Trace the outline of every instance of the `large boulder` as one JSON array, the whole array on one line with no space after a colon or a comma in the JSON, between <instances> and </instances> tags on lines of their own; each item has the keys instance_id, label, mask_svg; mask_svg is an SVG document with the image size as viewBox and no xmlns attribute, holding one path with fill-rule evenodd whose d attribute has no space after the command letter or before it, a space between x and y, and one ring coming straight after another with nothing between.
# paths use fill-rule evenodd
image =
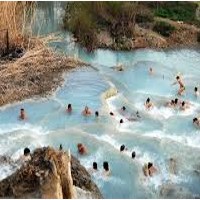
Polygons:
<instances>
[{"instance_id":1,"label":"large boulder","mask_svg":"<svg viewBox=\"0 0 200 200\"><path fill-rule=\"evenodd\" d=\"M0 182L0 198L42 198L48 199L53 198L82 198L79 194L91 194L85 196L96 198L103 198L98 188L95 184L91 179L91 177L84 167L80 165L80 162L74 157L67 153L63 151L59 151L49 147L43 147L35 150L33 154L31 155L32 159L28 162L24 164L13 174ZM77 189L75 186L80 188L85 191L77 194Z\"/></svg>"}]
</instances>

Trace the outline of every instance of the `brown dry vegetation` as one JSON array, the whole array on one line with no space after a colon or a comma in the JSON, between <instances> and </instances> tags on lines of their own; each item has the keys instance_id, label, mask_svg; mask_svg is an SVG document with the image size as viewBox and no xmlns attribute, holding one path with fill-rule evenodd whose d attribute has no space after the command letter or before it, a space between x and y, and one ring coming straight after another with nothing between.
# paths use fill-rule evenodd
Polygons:
<instances>
[{"instance_id":1,"label":"brown dry vegetation","mask_svg":"<svg viewBox=\"0 0 200 200\"><path fill-rule=\"evenodd\" d=\"M28 36L25 37L25 29L27 24L31 24L34 18L34 8L36 4L33 2L14 2L16 1L10 2L6 1L4 2L0 2L0 50L2 51L5 49L6 45L6 33L8 29L9 37L9 44L10 48L20 47L27 48L28 44Z\"/></svg>"},{"instance_id":2,"label":"brown dry vegetation","mask_svg":"<svg viewBox=\"0 0 200 200\"><path fill-rule=\"evenodd\" d=\"M36 38L32 38L30 41L31 48L20 58L16 60L9 61L0 61L0 106L14 101L20 101L27 98L32 97L36 95L46 95L53 91L58 85L62 80L62 72L79 66L86 65L82 62L73 58L58 54L52 51L52 49L48 48L46 44L49 40L49 38L42 39Z\"/></svg>"}]
</instances>

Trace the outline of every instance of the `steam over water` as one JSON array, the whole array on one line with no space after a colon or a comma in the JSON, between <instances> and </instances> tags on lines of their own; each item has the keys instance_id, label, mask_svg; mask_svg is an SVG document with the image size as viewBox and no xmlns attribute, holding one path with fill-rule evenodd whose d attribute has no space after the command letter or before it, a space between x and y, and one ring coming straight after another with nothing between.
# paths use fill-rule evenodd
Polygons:
<instances>
[{"instance_id":1,"label":"steam over water","mask_svg":"<svg viewBox=\"0 0 200 200\"><path fill-rule=\"evenodd\" d=\"M50 145L58 148L61 143L66 151L69 147L74 155L78 156L82 164L88 169L92 167L92 162L97 161L100 172L92 175L93 179L97 183L105 198L191 198L200 197L200 130L192 125L192 119L200 114L200 99L195 97L193 93L195 85L200 88L200 51L187 49L166 51L140 50L129 52L115 52L107 50L98 50L90 54L71 42L65 34L64 41L51 44L56 49L78 57L92 64L92 68L81 68L65 75L65 83L53 95L45 99L32 99L0 108L0 148L1 154L9 155L16 159L23 152L23 148L27 146L31 148ZM172 86L177 73L182 73L186 87L186 94L180 99L188 101L192 104L190 109L182 111L165 107L166 102L177 97L178 85ZM153 162L158 169L158 175L150 178L144 177L141 167L148 162ZM86 104L94 112L98 109L100 115L98 120L93 115L87 118L82 116L81 112ZM88 147L89 155L81 157L77 155L76 146L80 141ZM106 178L101 175L103 161L108 161L112 172L111 176ZM0 172L1 180L12 172L11 166L1 165ZM146 111L143 104L149 96L156 107L150 111ZM22 106L28 114L28 120L23 122L18 120L19 111ZM118 93L105 101L102 94L108 92L111 87L117 89ZM126 118L137 111L141 114L141 119L136 122L129 122ZM174 158L176 162L176 174L171 174L169 168L169 158ZM119 73L111 68L121 62L125 67L125 71ZM73 111L69 116L65 111L68 103L72 103ZM119 149L122 144L127 145L128 151L120 154ZM49 8L38 7L38 15L44 12ZM147 73L150 66L154 69L155 74L151 76ZM123 116L120 110L121 106L126 106L127 110ZM131 153L134 149L137 158L131 159ZM109 115L110 111L114 112L114 118ZM119 120L124 118L124 123L120 125Z\"/></svg>"}]
</instances>

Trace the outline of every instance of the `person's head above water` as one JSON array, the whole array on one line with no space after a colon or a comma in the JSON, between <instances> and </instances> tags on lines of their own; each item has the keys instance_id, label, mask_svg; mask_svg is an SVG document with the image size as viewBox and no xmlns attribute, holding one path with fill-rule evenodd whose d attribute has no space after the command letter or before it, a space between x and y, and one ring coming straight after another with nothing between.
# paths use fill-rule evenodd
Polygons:
<instances>
[{"instance_id":1,"label":"person's head above water","mask_svg":"<svg viewBox=\"0 0 200 200\"><path fill-rule=\"evenodd\" d=\"M30 149L26 147L24 150L24 156L28 156L30 153Z\"/></svg>"},{"instance_id":2,"label":"person's head above water","mask_svg":"<svg viewBox=\"0 0 200 200\"><path fill-rule=\"evenodd\" d=\"M109 171L109 165L107 161L104 161L103 163L103 167L105 171Z\"/></svg>"},{"instance_id":3,"label":"person's head above water","mask_svg":"<svg viewBox=\"0 0 200 200\"><path fill-rule=\"evenodd\" d=\"M198 90L197 86L196 88L195 86L194 91L197 92Z\"/></svg>"},{"instance_id":4,"label":"person's head above water","mask_svg":"<svg viewBox=\"0 0 200 200\"><path fill-rule=\"evenodd\" d=\"M123 123L123 119L120 119L120 124Z\"/></svg>"},{"instance_id":5,"label":"person's head above water","mask_svg":"<svg viewBox=\"0 0 200 200\"><path fill-rule=\"evenodd\" d=\"M136 154L134 150L132 153L132 158L135 158Z\"/></svg>"},{"instance_id":6,"label":"person's head above water","mask_svg":"<svg viewBox=\"0 0 200 200\"><path fill-rule=\"evenodd\" d=\"M72 105L70 104L68 104L68 109L72 109Z\"/></svg>"},{"instance_id":7,"label":"person's head above water","mask_svg":"<svg viewBox=\"0 0 200 200\"><path fill-rule=\"evenodd\" d=\"M124 106L121 108L124 112L126 109L126 107Z\"/></svg>"},{"instance_id":8,"label":"person's head above water","mask_svg":"<svg viewBox=\"0 0 200 200\"><path fill-rule=\"evenodd\" d=\"M110 112L110 115L113 116L115 114L112 112Z\"/></svg>"},{"instance_id":9,"label":"person's head above water","mask_svg":"<svg viewBox=\"0 0 200 200\"><path fill-rule=\"evenodd\" d=\"M178 99L177 97L174 101L175 105L176 104L178 103Z\"/></svg>"},{"instance_id":10,"label":"person's head above water","mask_svg":"<svg viewBox=\"0 0 200 200\"><path fill-rule=\"evenodd\" d=\"M199 120L196 118L195 118L193 119L193 123L195 123Z\"/></svg>"},{"instance_id":11,"label":"person's head above water","mask_svg":"<svg viewBox=\"0 0 200 200\"><path fill-rule=\"evenodd\" d=\"M185 105L185 101L183 101L182 104L183 107Z\"/></svg>"},{"instance_id":12,"label":"person's head above water","mask_svg":"<svg viewBox=\"0 0 200 200\"><path fill-rule=\"evenodd\" d=\"M97 110L95 113L96 118L97 117L99 116L99 112Z\"/></svg>"},{"instance_id":13,"label":"person's head above water","mask_svg":"<svg viewBox=\"0 0 200 200\"><path fill-rule=\"evenodd\" d=\"M153 163L149 162L148 165L148 169L152 167L153 165Z\"/></svg>"},{"instance_id":14,"label":"person's head above water","mask_svg":"<svg viewBox=\"0 0 200 200\"><path fill-rule=\"evenodd\" d=\"M148 97L146 101L146 103L149 103L150 102L150 98Z\"/></svg>"},{"instance_id":15,"label":"person's head above water","mask_svg":"<svg viewBox=\"0 0 200 200\"><path fill-rule=\"evenodd\" d=\"M125 145L124 144L120 146L120 152L124 151L125 149Z\"/></svg>"},{"instance_id":16,"label":"person's head above water","mask_svg":"<svg viewBox=\"0 0 200 200\"><path fill-rule=\"evenodd\" d=\"M176 76L176 80L179 80L181 78L178 76Z\"/></svg>"},{"instance_id":17,"label":"person's head above water","mask_svg":"<svg viewBox=\"0 0 200 200\"><path fill-rule=\"evenodd\" d=\"M93 162L93 169L96 170L98 169L97 164L96 162Z\"/></svg>"}]
</instances>

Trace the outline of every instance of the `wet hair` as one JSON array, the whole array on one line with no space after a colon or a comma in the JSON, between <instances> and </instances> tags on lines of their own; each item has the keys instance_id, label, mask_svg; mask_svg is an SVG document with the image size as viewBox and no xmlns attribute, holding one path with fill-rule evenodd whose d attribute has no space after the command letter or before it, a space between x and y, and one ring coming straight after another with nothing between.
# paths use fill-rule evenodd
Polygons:
<instances>
[{"instance_id":1,"label":"wet hair","mask_svg":"<svg viewBox=\"0 0 200 200\"><path fill-rule=\"evenodd\" d=\"M153 163L149 162L148 165L148 169L152 167L153 165Z\"/></svg>"},{"instance_id":2,"label":"wet hair","mask_svg":"<svg viewBox=\"0 0 200 200\"><path fill-rule=\"evenodd\" d=\"M174 104L176 102L173 100L171 100L171 104Z\"/></svg>"},{"instance_id":3,"label":"wet hair","mask_svg":"<svg viewBox=\"0 0 200 200\"><path fill-rule=\"evenodd\" d=\"M124 107L123 105L122 110L125 111L126 109L125 105Z\"/></svg>"},{"instance_id":4,"label":"wet hair","mask_svg":"<svg viewBox=\"0 0 200 200\"><path fill-rule=\"evenodd\" d=\"M71 104L68 104L68 109L72 108Z\"/></svg>"},{"instance_id":5,"label":"wet hair","mask_svg":"<svg viewBox=\"0 0 200 200\"><path fill-rule=\"evenodd\" d=\"M120 146L120 152L124 151L125 149L125 145L124 144Z\"/></svg>"},{"instance_id":6,"label":"wet hair","mask_svg":"<svg viewBox=\"0 0 200 200\"><path fill-rule=\"evenodd\" d=\"M26 147L24 150L24 154L26 157L29 153L30 155L30 149Z\"/></svg>"},{"instance_id":7,"label":"wet hair","mask_svg":"<svg viewBox=\"0 0 200 200\"><path fill-rule=\"evenodd\" d=\"M123 119L120 119L120 123L123 123Z\"/></svg>"},{"instance_id":8,"label":"wet hair","mask_svg":"<svg viewBox=\"0 0 200 200\"><path fill-rule=\"evenodd\" d=\"M194 91L197 92L198 90L197 86L196 88L195 86Z\"/></svg>"},{"instance_id":9,"label":"wet hair","mask_svg":"<svg viewBox=\"0 0 200 200\"><path fill-rule=\"evenodd\" d=\"M60 144L59 149L60 150L64 149L63 148L62 144Z\"/></svg>"},{"instance_id":10,"label":"wet hair","mask_svg":"<svg viewBox=\"0 0 200 200\"><path fill-rule=\"evenodd\" d=\"M24 111L24 108L21 108L21 111Z\"/></svg>"},{"instance_id":11,"label":"wet hair","mask_svg":"<svg viewBox=\"0 0 200 200\"><path fill-rule=\"evenodd\" d=\"M178 99L177 97L174 101L175 105L176 104L178 103Z\"/></svg>"},{"instance_id":12,"label":"wet hair","mask_svg":"<svg viewBox=\"0 0 200 200\"><path fill-rule=\"evenodd\" d=\"M109 171L109 165L107 161L104 161L103 163L103 167L105 171Z\"/></svg>"},{"instance_id":13,"label":"wet hair","mask_svg":"<svg viewBox=\"0 0 200 200\"><path fill-rule=\"evenodd\" d=\"M97 170L97 163L95 162L93 162L93 169Z\"/></svg>"},{"instance_id":14,"label":"wet hair","mask_svg":"<svg viewBox=\"0 0 200 200\"><path fill-rule=\"evenodd\" d=\"M112 112L110 112L110 115L113 116L115 114Z\"/></svg>"},{"instance_id":15,"label":"wet hair","mask_svg":"<svg viewBox=\"0 0 200 200\"><path fill-rule=\"evenodd\" d=\"M197 122L198 120L199 119L195 118L193 119L193 123Z\"/></svg>"},{"instance_id":16,"label":"wet hair","mask_svg":"<svg viewBox=\"0 0 200 200\"><path fill-rule=\"evenodd\" d=\"M97 110L95 113L96 118L97 117L99 116L99 112Z\"/></svg>"},{"instance_id":17,"label":"wet hair","mask_svg":"<svg viewBox=\"0 0 200 200\"><path fill-rule=\"evenodd\" d=\"M132 158L135 158L136 154L134 150L132 153Z\"/></svg>"},{"instance_id":18,"label":"wet hair","mask_svg":"<svg viewBox=\"0 0 200 200\"><path fill-rule=\"evenodd\" d=\"M176 76L177 81L180 77L178 76Z\"/></svg>"},{"instance_id":19,"label":"wet hair","mask_svg":"<svg viewBox=\"0 0 200 200\"><path fill-rule=\"evenodd\" d=\"M149 103L150 102L150 98L148 97L146 101L146 103Z\"/></svg>"},{"instance_id":20,"label":"wet hair","mask_svg":"<svg viewBox=\"0 0 200 200\"><path fill-rule=\"evenodd\" d=\"M183 107L185 105L185 101L183 101L182 104Z\"/></svg>"}]
</instances>

